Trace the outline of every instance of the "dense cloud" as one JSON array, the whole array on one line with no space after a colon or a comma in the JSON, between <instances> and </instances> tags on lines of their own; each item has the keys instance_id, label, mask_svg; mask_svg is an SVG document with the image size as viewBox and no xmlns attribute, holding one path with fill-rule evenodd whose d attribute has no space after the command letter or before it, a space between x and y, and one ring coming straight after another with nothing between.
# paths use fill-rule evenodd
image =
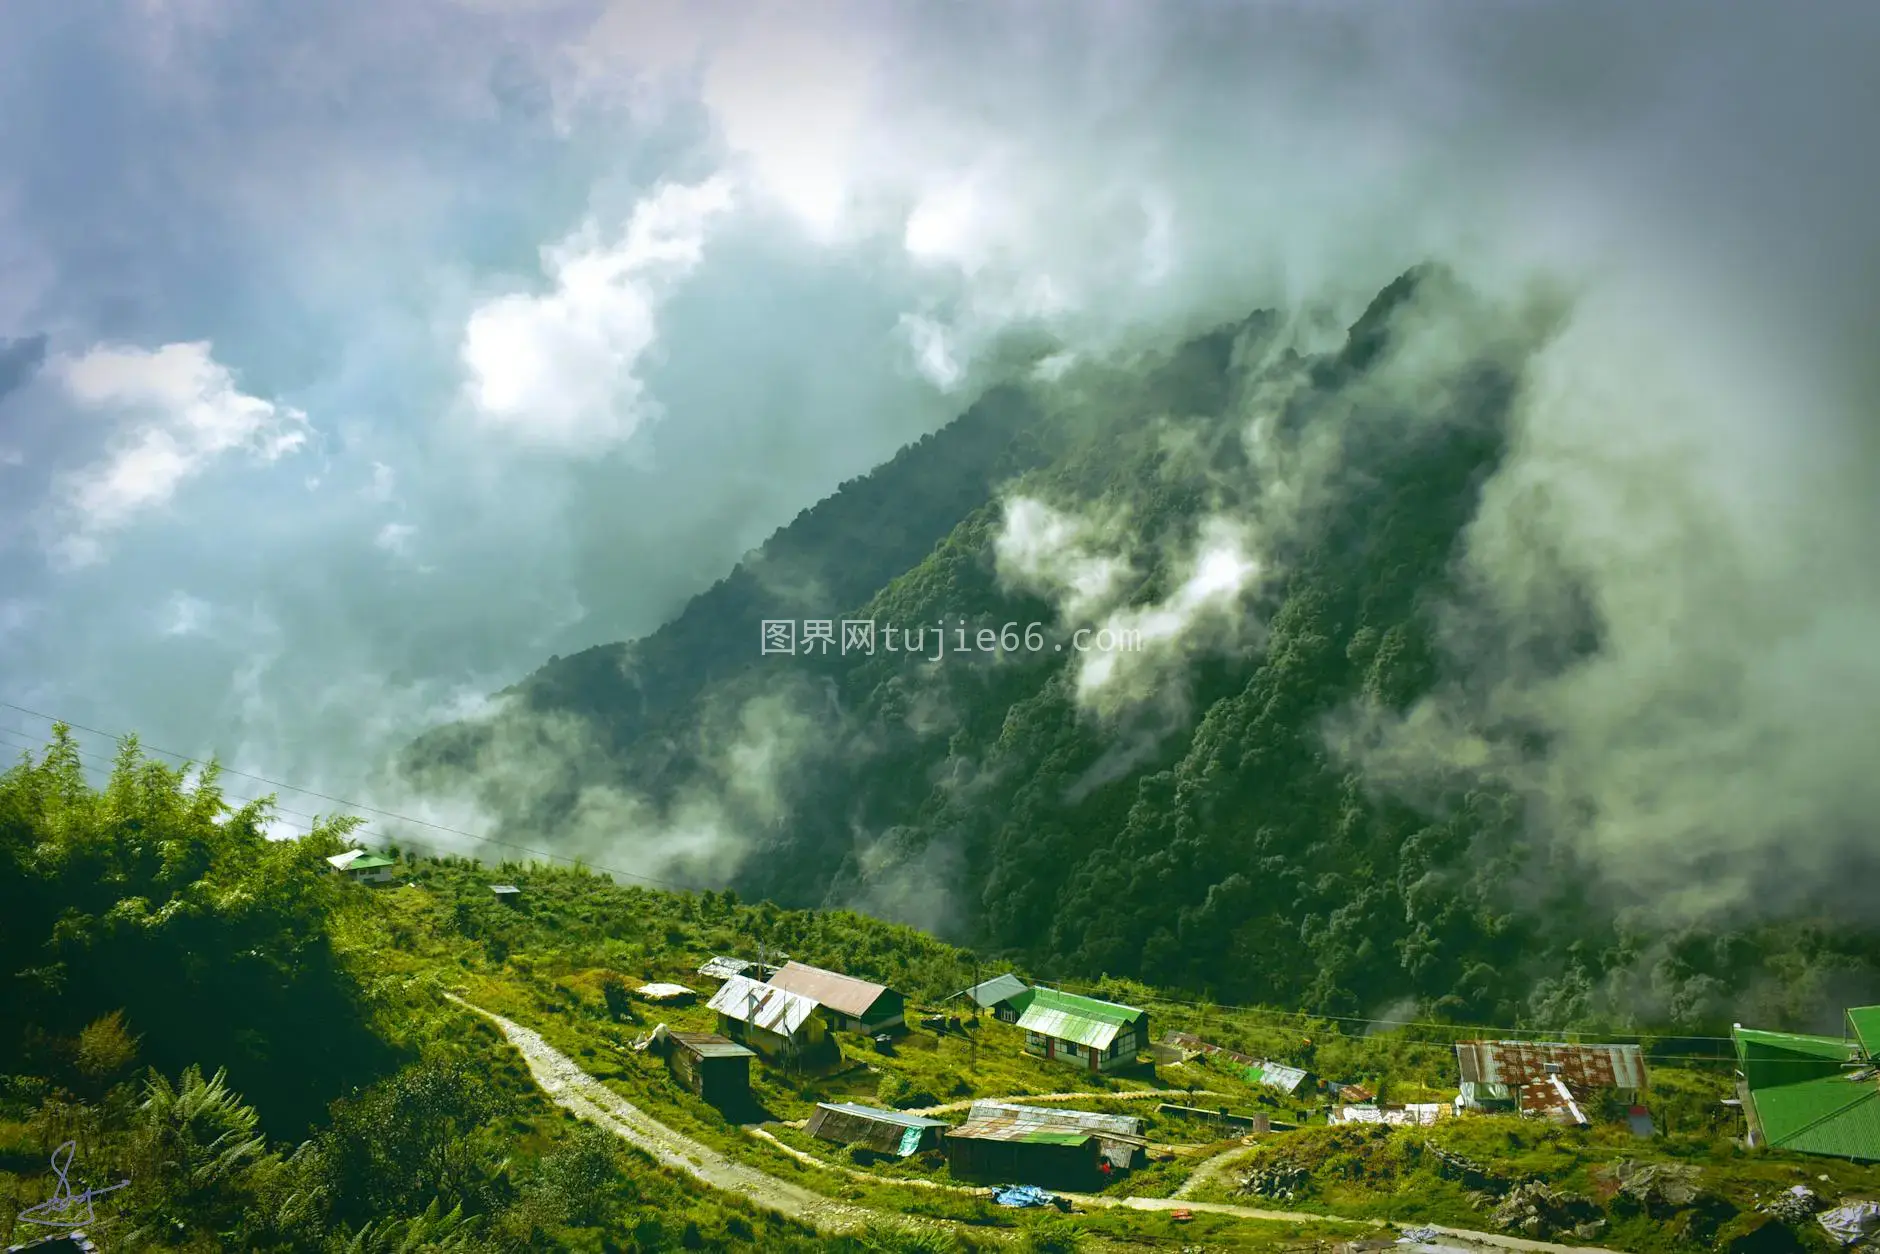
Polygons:
<instances>
[{"instance_id":1,"label":"dense cloud","mask_svg":"<svg viewBox=\"0 0 1880 1254\"><path fill-rule=\"evenodd\" d=\"M1875 808L1854 731L1880 691L1867 638L1880 625L1871 328L1880 322L1867 122L1880 114L1872 6L1536 5L1476 9L1336 4L748 5L413 0L411 4L123 5L117 15L12 5L1 16L0 194L0 697L348 795L388 744L508 683L547 656L645 632L801 507L955 412L1015 330L1078 352L1185 331L1274 301L1350 310L1406 265L1440 252L1488 287L1518 292L1541 266L1582 290L1526 404L1521 456L1492 492L1470 551L1479 593L1453 616L1456 647L1484 665L1397 728L1370 728L1361 747L1407 789L1460 768L1512 781L1534 798L1537 819L1637 885L1701 881L1723 905L1776 848L1824 868ZM1535 665L1526 643L1558 626L1569 594L1605 627L1605 650L1568 672ZM165 387L72 388L81 362L168 363ZM1511 761L1485 728L1544 728L1546 758Z\"/></svg>"}]
</instances>

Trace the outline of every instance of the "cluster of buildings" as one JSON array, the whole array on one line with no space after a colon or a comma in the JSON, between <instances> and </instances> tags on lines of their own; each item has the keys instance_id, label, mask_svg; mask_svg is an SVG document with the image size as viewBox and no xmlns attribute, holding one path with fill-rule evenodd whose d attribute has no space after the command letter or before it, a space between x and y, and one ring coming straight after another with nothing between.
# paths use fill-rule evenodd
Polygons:
<instances>
[{"instance_id":1,"label":"cluster of buildings","mask_svg":"<svg viewBox=\"0 0 1880 1254\"><path fill-rule=\"evenodd\" d=\"M699 975L722 981L707 1003L716 1016L716 1032L654 1032L676 1080L715 1105L736 1105L748 1100L751 1061L812 1067L835 1056L831 1036L838 1031L890 1036L907 1031L906 997L888 986L795 961L774 965L716 956L699 968ZM918 1114L843 1102L820 1102L805 1127L809 1134L895 1158L939 1150L960 1176L1010 1176L1061 1186L1087 1185L1134 1166L1146 1145L1140 1118L980 1101L959 1125ZM1133 1064L1148 1041L1147 1014L1136 1008L1027 984L1006 974L955 994L1024 1031L1024 1050L1034 1056L1100 1074Z\"/></svg>"}]
</instances>

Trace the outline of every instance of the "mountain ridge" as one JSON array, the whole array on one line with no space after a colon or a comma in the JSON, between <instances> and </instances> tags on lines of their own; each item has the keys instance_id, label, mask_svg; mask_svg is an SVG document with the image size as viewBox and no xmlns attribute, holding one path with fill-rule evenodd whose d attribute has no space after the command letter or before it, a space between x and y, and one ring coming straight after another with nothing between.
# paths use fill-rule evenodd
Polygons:
<instances>
[{"instance_id":1,"label":"mountain ridge","mask_svg":"<svg viewBox=\"0 0 1880 1254\"><path fill-rule=\"evenodd\" d=\"M1043 965L1148 979L1231 1000L1301 1005L1322 1013L1371 1014L1408 1000L1448 1018L1512 1022L1544 1006L1555 1022L1604 1017L1645 986L1690 1022L1717 1023L1731 997L1804 1000L1821 992L1806 981L1775 990L1771 963L1875 976L1873 938L1848 932L1819 963L1795 921L1663 930L1611 915L1571 846L1535 842L1518 796L1483 780L1431 774L1412 791L1370 773L1367 736L1469 665L1444 639L1445 622L1471 594L1457 558L1507 450L1527 364L1558 328L1557 311L1510 311L1427 264L1394 279L1332 343L1305 320L1264 309L1158 355L1080 362L1057 378L1001 388L935 437L815 506L661 631L713 614L711 656L670 654L680 674L655 712L617 699L627 681L603 677L583 692L533 676L474 758L477 796L502 830L546 834L598 862L646 856L699 880L789 905L850 906ZM1145 649L1099 658L1056 650L954 654L928 665L887 653L760 657L759 620L845 617L909 625L1039 623L1061 642L1080 624L1144 630ZM894 483L924 483L922 524L854 563L847 544L880 523ZM1597 619L1555 622L1529 645L1539 665L1561 670L1600 647ZM1545 740L1512 726L1511 751L1544 755ZM591 649L590 668L650 645ZM962 453L943 466L930 450L948 442ZM432 786L455 784L430 761Z\"/></svg>"}]
</instances>

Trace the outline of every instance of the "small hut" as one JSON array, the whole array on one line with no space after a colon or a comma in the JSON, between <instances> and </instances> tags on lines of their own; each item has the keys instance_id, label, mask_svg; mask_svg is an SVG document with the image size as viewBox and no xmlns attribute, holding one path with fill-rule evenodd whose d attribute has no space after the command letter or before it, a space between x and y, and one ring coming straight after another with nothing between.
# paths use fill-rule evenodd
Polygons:
<instances>
[{"instance_id":1,"label":"small hut","mask_svg":"<svg viewBox=\"0 0 1880 1254\"><path fill-rule=\"evenodd\" d=\"M491 886L492 893L496 901L507 906L513 906L518 903L521 895L521 890L516 885L500 884Z\"/></svg>"},{"instance_id":2,"label":"small hut","mask_svg":"<svg viewBox=\"0 0 1880 1254\"><path fill-rule=\"evenodd\" d=\"M966 1123L945 1132L944 1144L952 1173L964 1177L1003 1176L1034 1184L1078 1187L1097 1180L1101 1163L1113 1170L1129 1170L1146 1145L1141 1118L1071 1110L1041 1108L991 1101L973 1103Z\"/></svg>"},{"instance_id":3,"label":"small hut","mask_svg":"<svg viewBox=\"0 0 1880 1254\"><path fill-rule=\"evenodd\" d=\"M731 1105L748 1099L750 1062L755 1055L751 1050L715 1033L669 1032L666 1054L669 1069L678 1081L714 1105Z\"/></svg>"}]
</instances>

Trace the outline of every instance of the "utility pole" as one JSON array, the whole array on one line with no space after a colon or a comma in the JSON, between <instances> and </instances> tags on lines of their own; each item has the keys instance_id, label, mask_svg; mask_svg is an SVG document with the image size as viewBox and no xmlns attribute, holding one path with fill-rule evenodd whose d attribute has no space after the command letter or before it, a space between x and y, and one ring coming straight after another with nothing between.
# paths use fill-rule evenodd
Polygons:
<instances>
[{"instance_id":1,"label":"utility pole","mask_svg":"<svg viewBox=\"0 0 1880 1254\"><path fill-rule=\"evenodd\" d=\"M972 951L973 963L973 991L969 993L973 1026L969 1034L969 1072L976 1079L977 1048L979 1031L978 1014L979 1005L976 990L980 982L980 967L979 956L976 949Z\"/></svg>"}]
</instances>

